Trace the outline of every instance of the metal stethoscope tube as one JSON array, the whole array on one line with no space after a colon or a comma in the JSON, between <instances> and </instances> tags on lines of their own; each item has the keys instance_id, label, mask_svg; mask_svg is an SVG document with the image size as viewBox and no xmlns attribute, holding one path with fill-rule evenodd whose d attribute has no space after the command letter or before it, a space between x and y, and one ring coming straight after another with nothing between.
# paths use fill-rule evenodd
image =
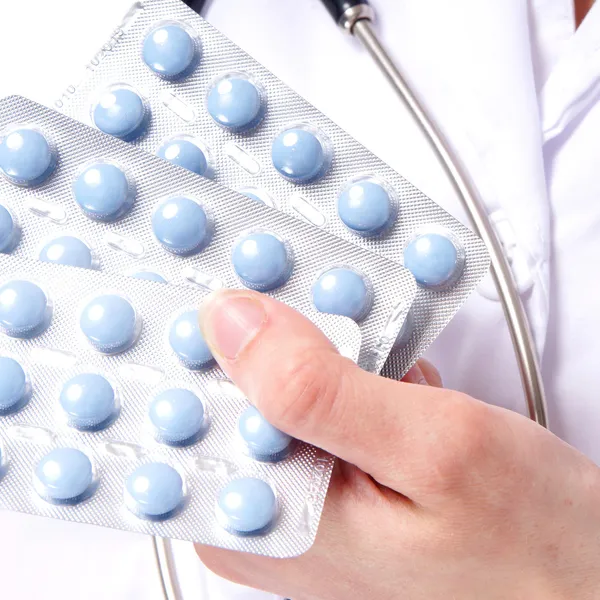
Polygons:
<instances>
[{"instance_id":1,"label":"metal stethoscope tube","mask_svg":"<svg viewBox=\"0 0 600 600\"><path fill-rule=\"evenodd\" d=\"M172 546L170 539L155 536L151 537L156 568L159 575L162 592L164 600L182 600L183 598L176 576Z\"/></svg>"},{"instance_id":2,"label":"metal stethoscope tube","mask_svg":"<svg viewBox=\"0 0 600 600\"><path fill-rule=\"evenodd\" d=\"M518 364L529 417L541 425L548 428L546 403L538 358L529 322L515 284L510 266L477 192L460 161L413 93L389 55L382 46L372 28L374 13L370 5L364 1L334 0L322 0L342 28L358 39L369 53L416 121L470 217L474 229L484 242L491 257L491 272L502 303Z\"/></svg>"}]
</instances>

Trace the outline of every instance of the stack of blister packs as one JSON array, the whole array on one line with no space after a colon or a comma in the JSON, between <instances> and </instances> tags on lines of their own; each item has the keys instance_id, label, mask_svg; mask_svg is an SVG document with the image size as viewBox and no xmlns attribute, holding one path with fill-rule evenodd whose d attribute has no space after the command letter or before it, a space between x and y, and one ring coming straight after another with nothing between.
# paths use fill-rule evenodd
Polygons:
<instances>
[{"instance_id":1,"label":"stack of blister packs","mask_svg":"<svg viewBox=\"0 0 600 600\"><path fill-rule=\"evenodd\" d=\"M139 1L86 68L84 78L65 92L55 112L18 96L0 100L0 504L13 510L199 542L276 557L294 556L307 550L314 541L334 458L273 428L219 369L201 333L197 314L204 295L222 288L252 289L272 296L299 310L320 327L341 352L369 371L399 378L420 357L486 273L489 258L480 240L178 0Z\"/></svg>"}]
</instances>

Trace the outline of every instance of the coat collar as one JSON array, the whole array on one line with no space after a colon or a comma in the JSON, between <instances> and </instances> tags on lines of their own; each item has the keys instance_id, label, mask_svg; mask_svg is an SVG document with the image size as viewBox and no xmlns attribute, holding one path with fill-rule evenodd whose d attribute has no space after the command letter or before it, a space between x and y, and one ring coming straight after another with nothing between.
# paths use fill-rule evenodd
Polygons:
<instances>
[{"instance_id":1,"label":"coat collar","mask_svg":"<svg viewBox=\"0 0 600 600\"><path fill-rule=\"evenodd\" d=\"M600 97L600 4L596 4L592 8L577 31L564 47L562 55L552 70L542 90L540 102L544 143L557 138L564 130L580 116L584 114Z\"/></svg>"}]
</instances>

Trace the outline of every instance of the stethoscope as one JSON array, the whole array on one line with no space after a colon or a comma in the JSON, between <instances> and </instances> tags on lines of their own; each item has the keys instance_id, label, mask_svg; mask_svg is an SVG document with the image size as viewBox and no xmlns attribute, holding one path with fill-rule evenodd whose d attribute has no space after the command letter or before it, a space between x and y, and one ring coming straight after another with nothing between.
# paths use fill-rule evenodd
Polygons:
<instances>
[{"instance_id":1,"label":"stethoscope","mask_svg":"<svg viewBox=\"0 0 600 600\"><path fill-rule=\"evenodd\" d=\"M505 315L519 369L529 417L543 427L548 427L546 404L539 362L530 325L513 277L511 268L479 195L462 164L441 132L429 116L380 42L373 28L375 12L367 0L321 0L339 27L360 41L413 117L420 128L468 214L475 231L485 243L491 258L491 272ZM170 541L162 538L153 538L154 550L165 600L182 600L175 575ZM206 4L206 0L183 0L186 4L200 14Z\"/></svg>"}]
</instances>

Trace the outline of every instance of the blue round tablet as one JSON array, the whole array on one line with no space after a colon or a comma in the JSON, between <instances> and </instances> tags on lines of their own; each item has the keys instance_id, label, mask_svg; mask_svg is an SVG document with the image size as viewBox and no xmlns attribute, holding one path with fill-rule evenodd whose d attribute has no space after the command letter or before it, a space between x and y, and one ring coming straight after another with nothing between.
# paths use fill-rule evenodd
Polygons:
<instances>
[{"instance_id":1,"label":"blue round tablet","mask_svg":"<svg viewBox=\"0 0 600 600\"><path fill-rule=\"evenodd\" d=\"M171 138L163 143L159 148L157 152L158 156L178 166L182 167L199 175L206 175L209 164L207 156L200 146L189 139L185 138Z\"/></svg>"},{"instance_id":2,"label":"blue round tablet","mask_svg":"<svg viewBox=\"0 0 600 600\"><path fill-rule=\"evenodd\" d=\"M81 430L98 430L107 427L113 420L118 410L115 390L105 377L95 373L82 373L71 378L64 384L60 393L59 400L62 408L66 413L69 425Z\"/></svg>"},{"instance_id":3,"label":"blue round tablet","mask_svg":"<svg viewBox=\"0 0 600 600\"><path fill-rule=\"evenodd\" d=\"M203 403L197 395L185 388L172 388L164 391L155 396L149 405L149 417L154 429L155 436L158 441L171 445L188 445L198 440L204 429L205 423L205 412Z\"/></svg>"},{"instance_id":4,"label":"blue round tablet","mask_svg":"<svg viewBox=\"0 0 600 600\"><path fill-rule=\"evenodd\" d=\"M129 349L136 341L140 332L140 323L135 310L128 300L118 294L107 294L98 296L89 302L82 311L80 318L80 328L87 339L96 350L104 354L114 354L121 353Z\"/></svg>"},{"instance_id":5,"label":"blue round tablet","mask_svg":"<svg viewBox=\"0 0 600 600\"><path fill-rule=\"evenodd\" d=\"M41 249L39 256L39 261L85 268L92 268L93 264L93 256L91 250L83 241L76 237L72 236L61 236L50 241Z\"/></svg>"},{"instance_id":6,"label":"blue round tablet","mask_svg":"<svg viewBox=\"0 0 600 600\"><path fill-rule=\"evenodd\" d=\"M255 407L249 406L240 416L238 422L238 431L251 457L259 461L276 462L281 460L288 455L292 447L294 439L270 424Z\"/></svg>"},{"instance_id":7,"label":"blue round tablet","mask_svg":"<svg viewBox=\"0 0 600 600\"><path fill-rule=\"evenodd\" d=\"M94 477L92 463L86 454L74 448L58 448L53 450L41 459L35 470L35 486L38 493L43 499L56 504L75 504L87 498L93 491Z\"/></svg>"},{"instance_id":8,"label":"blue round tablet","mask_svg":"<svg viewBox=\"0 0 600 600\"><path fill-rule=\"evenodd\" d=\"M73 194L76 202L84 214L94 220L105 222L112 222L121 218L132 208L135 194L133 188L124 172L114 164L103 162L99 162L88 166L79 174L73 185Z\"/></svg>"},{"instance_id":9,"label":"blue round tablet","mask_svg":"<svg viewBox=\"0 0 600 600\"><path fill-rule=\"evenodd\" d=\"M232 254L232 263L236 273L246 287L263 292L273 290L285 284L291 275L293 268L293 261L286 244L273 234L262 232L246 234L235 244Z\"/></svg>"},{"instance_id":10,"label":"blue round tablet","mask_svg":"<svg viewBox=\"0 0 600 600\"><path fill-rule=\"evenodd\" d=\"M20 239L20 230L15 222L11 213L7 208L0 204L0 252L9 254L17 246Z\"/></svg>"},{"instance_id":11,"label":"blue round tablet","mask_svg":"<svg viewBox=\"0 0 600 600\"><path fill-rule=\"evenodd\" d=\"M0 414L4 414L18 410L23 407L30 397L30 385L26 374L22 366L15 360L9 357L0 356Z\"/></svg>"},{"instance_id":12,"label":"blue round tablet","mask_svg":"<svg viewBox=\"0 0 600 600\"><path fill-rule=\"evenodd\" d=\"M161 283L167 283L166 279L159 274L151 271L146 271L142 270L131 274L131 277L142 280L146 280Z\"/></svg>"},{"instance_id":13,"label":"blue round tablet","mask_svg":"<svg viewBox=\"0 0 600 600\"><path fill-rule=\"evenodd\" d=\"M333 268L321 274L312 288L313 303L319 312L345 316L359 321L366 317L372 306L372 291L362 275L352 269L346 268Z\"/></svg>"},{"instance_id":14,"label":"blue round tablet","mask_svg":"<svg viewBox=\"0 0 600 600\"><path fill-rule=\"evenodd\" d=\"M52 311L50 302L44 291L36 284L26 280L12 280L0 286L0 330L10 337L25 339L36 337L45 331L50 323Z\"/></svg>"},{"instance_id":15,"label":"blue round tablet","mask_svg":"<svg viewBox=\"0 0 600 600\"><path fill-rule=\"evenodd\" d=\"M283 131L275 139L272 145L272 162L277 171L284 177L296 183L310 183L325 175L330 165L331 157L315 132L298 127Z\"/></svg>"},{"instance_id":16,"label":"blue round tablet","mask_svg":"<svg viewBox=\"0 0 600 600\"><path fill-rule=\"evenodd\" d=\"M394 204L387 190L380 184L372 180L365 179L349 184L341 193L338 198L338 213L343 223L354 232L365 237L381 235L391 227L396 217L396 212Z\"/></svg>"},{"instance_id":17,"label":"blue round tablet","mask_svg":"<svg viewBox=\"0 0 600 600\"><path fill-rule=\"evenodd\" d=\"M132 141L145 133L148 124L150 113L145 102L137 92L126 86L113 88L103 93L92 112L92 118L96 127L105 133L112 135L126 141Z\"/></svg>"},{"instance_id":18,"label":"blue round tablet","mask_svg":"<svg viewBox=\"0 0 600 600\"><path fill-rule=\"evenodd\" d=\"M212 238L213 230L213 222L200 204L191 198L183 196L176 196L167 199L159 204L152 217L152 226L154 234L164 249L176 255L187 256L199 253L208 246Z\"/></svg>"},{"instance_id":19,"label":"blue round tablet","mask_svg":"<svg viewBox=\"0 0 600 600\"><path fill-rule=\"evenodd\" d=\"M267 532L276 519L278 510L276 497L270 485L259 479L249 477L233 480L221 490L217 502L218 517L225 528L231 533L244 536L253 535L259 535Z\"/></svg>"},{"instance_id":20,"label":"blue round tablet","mask_svg":"<svg viewBox=\"0 0 600 600\"><path fill-rule=\"evenodd\" d=\"M418 236L407 245L404 251L404 266L410 270L419 285L426 288L437 290L451 286L461 274L463 266L456 246L449 237L439 233L425 233Z\"/></svg>"},{"instance_id":21,"label":"blue round tablet","mask_svg":"<svg viewBox=\"0 0 600 600\"><path fill-rule=\"evenodd\" d=\"M256 127L262 120L265 114L265 106L262 95L256 85L246 77L240 74L222 76L210 89L207 98L207 109L209 114L217 124L231 131L238 132L247 131Z\"/></svg>"},{"instance_id":22,"label":"blue round tablet","mask_svg":"<svg viewBox=\"0 0 600 600\"><path fill-rule=\"evenodd\" d=\"M199 45L182 25L175 24L164 24L154 29L147 34L143 43L142 54L144 62L154 73L166 79L180 79L190 74L198 63L200 54Z\"/></svg>"},{"instance_id":23,"label":"blue round tablet","mask_svg":"<svg viewBox=\"0 0 600 600\"><path fill-rule=\"evenodd\" d=\"M184 494L183 481L181 475L172 467L164 463L156 462L145 464L137 468L128 478L126 482L126 503L129 509L138 517L153 520L162 520L167 519L174 515L183 504Z\"/></svg>"},{"instance_id":24,"label":"blue round tablet","mask_svg":"<svg viewBox=\"0 0 600 600\"><path fill-rule=\"evenodd\" d=\"M13 183L17 185L28 186L40 185L48 179L55 169L57 162L56 153L42 133L34 128L22 127L9 131L0 141L0 171Z\"/></svg>"},{"instance_id":25,"label":"blue round tablet","mask_svg":"<svg viewBox=\"0 0 600 600\"><path fill-rule=\"evenodd\" d=\"M199 311L195 310L191 310L180 315L173 321L170 327L168 336L170 345L180 362L187 368L191 370L197 370L209 367L214 363L214 358L201 332L199 322Z\"/></svg>"}]
</instances>

